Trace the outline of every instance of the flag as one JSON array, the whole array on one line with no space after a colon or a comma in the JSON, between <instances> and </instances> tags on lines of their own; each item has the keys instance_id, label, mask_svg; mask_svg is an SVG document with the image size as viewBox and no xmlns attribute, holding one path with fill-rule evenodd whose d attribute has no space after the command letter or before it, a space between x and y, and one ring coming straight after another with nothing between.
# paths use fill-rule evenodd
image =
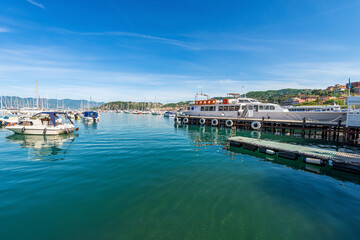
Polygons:
<instances>
[{"instance_id":1,"label":"flag","mask_svg":"<svg viewBox=\"0 0 360 240\"><path fill-rule=\"evenodd\" d=\"M349 77L348 89L351 89L351 84L350 79Z\"/></svg>"}]
</instances>

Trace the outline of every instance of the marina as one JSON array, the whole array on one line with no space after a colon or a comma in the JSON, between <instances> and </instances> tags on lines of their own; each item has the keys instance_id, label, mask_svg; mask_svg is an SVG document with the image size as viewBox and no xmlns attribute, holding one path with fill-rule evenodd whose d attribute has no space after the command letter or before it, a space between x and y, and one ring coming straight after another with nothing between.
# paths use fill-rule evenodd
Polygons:
<instances>
[{"instance_id":1,"label":"marina","mask_svg":"<svg viewBox=\"0 0 360 240\"><path fill-rule=\"evenodd\" d=\"M22 0L0 2L0 240L294 240L352 240L360 237L360 71L359 38L360 0L334 1L203 1L112 1L60 1Z\"/></svg>"},{"instance_id":2,"label":"marina","mask_svg":"<svg viewBox=\"0 0 360 240\"><path fill-rule=\"evenodd\" d=\"M260 132L237 129L192 125L174 125L173 120L159 116L111 113L102 113L99 123L89 124L76 120L75 126L79 131L58 136L16 135L5 129L0 129L0 165L3 172L0 176L1 186L0 197L7 200L1 202L0 233L10 239L26 237L36 239L57 239L78 236L90 239L121 236L125 239L151 239L153 235L173 238L174 230L179 238L195 238L204 236L231 239L235 230L236 238L267 234L265 238L275 238L281 234L294 240L309 237L333 239L358 235L357 219L360 213L357 207L350 208L345 205L356 205L360 198L358 193L360 181L358 175L333 169L280 158L274 156L237 148L223 149L227 144L227 139L233 136L256 137ZM260 137L265 140L296 144L300 146L319 146L330 151L344 151L355 154L358 148L331 144L322 140L311 140L264 132ZM96 225L96 231L83 231L81 226ZM284 231L282 226L285 221L290 231ZM202 226L207 226L206 234L198 229ZM217 226L222 225L226 228L219 232ZM18 231L18 223L23 224L22 231ZM317 230L331 228L331 232ZM189 218L196 219L196 224L188 220ZM238 232L239 226L243 226L243 231ZM143 219L149 219L145 224ZM62 229L56 230L61 225Z\"/></svg>"}]
</instances>

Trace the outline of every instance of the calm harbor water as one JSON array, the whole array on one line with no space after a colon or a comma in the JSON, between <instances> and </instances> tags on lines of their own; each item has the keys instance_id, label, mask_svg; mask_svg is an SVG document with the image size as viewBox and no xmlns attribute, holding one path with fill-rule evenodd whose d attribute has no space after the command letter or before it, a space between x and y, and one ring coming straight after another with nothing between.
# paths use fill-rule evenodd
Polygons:
<instances>
[{"instance_id":1,"label":"calm harbor water","mask_svg":"<svg viewBox=\"0 0 360 240\"><path fill-rule=\"evenodd\" d=\"M227 129L193 126L174 126L173 120L160 116L107 113L101 115L100 123L93 125L76 124L81 129L74 135L53 137L13 135L5 129L0 129L0 239L213 239L356 239L360 234L360 193L359 176L295 163L254 153L223 149L227 137L233 134L246 136L259 137L299 144L307 144L356 153L359 149L340 147L325 142L304 140L269 133L260 135L255 132L233 132Z\"/></svg>"}]
</instances>

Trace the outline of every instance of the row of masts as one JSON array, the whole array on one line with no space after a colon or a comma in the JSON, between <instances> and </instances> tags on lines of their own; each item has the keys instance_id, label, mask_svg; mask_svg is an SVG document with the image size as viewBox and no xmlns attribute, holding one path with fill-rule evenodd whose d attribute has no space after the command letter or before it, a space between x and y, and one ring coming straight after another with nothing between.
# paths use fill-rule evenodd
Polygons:
<instances>
[{"instance_id":1,"label":"row of masts","mask_svg":"<svg viewBox=\"0 0 360 240\"><path fill-rule=\"evenodd\" d=\"M28 108L26 109L45 110L53 109L60 110L65 110L70 108L66 106L65 100L58 100L56 95L56 102L54 102L54 99L42 98L39 96L38 87L38 82L36 79L36 98L29 97L27 98L23 98L15 96L0 96L0 109L21 109ZM80 105L78 109L84 110L87 109L91 109L91 96L90 101L84 100L80 100Z\"/></svg>"}]
</instances>

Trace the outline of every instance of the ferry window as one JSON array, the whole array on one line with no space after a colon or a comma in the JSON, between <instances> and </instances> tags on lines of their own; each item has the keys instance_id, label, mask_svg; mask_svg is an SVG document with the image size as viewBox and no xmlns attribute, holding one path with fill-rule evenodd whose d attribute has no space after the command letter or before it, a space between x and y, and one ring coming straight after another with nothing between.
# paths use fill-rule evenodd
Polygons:
<instances>
[{"instance_id":1,"label":"ferry window","mask_svg":"<svg viewBox=\"0 0 360 240\"><path fill-rule=\"evenodd\" d=\"M274 106L270 106L270 110L275 110L275 107Z\"/></svg>"},{"instance_id":2,"label":"ferry window","mask_svg":"<svg viewBox=\"0 0 360 240\"><path fill-rule=\"evenodd\" d=\"M251 105L249 105L248 108L249 110L253 110L253 106Z\"/></svg>"},{"instance_id":3,"label":"ferry window","mask_svg":"<svg viewBox=\"0 0 360 240\"><path fill-rule=\"evenodd\" d=\"M209 111L209 107L207 105L205 108L205 111Z\"/></svg>"},{"instance_id":4,"label":"ferry window","mask_svg":"<svg viewBox=\"0 0 360 240\"><path fill-rule=\"evenodd\" d=\"M235 111L238 111L240 108L239 104L238 106L235 106Z\"/></svg>"},{"instance_id":5,"label":"ferry window","mask_svg":"<svg viewBox=\"0 0 360 240\"><path fill-rule=\"evenodd\" d=\"M219 111L223 111L223 106L219 106L218 110L219 108Z\"/></svg>"},{"instance_id":6,"label":"ferry window","mask_svg":"<svg viewBox=\"0 0 360 240\"><path fill-rule=\"evenodd\" d=\"M265 106L265 110L269 110L269 106Z\"/></svg>"},{"instance_id":7,"label":"ferry window","mask_svg":"<svg viewBox=\"0 0 360 240\"><path fill-rule=\"evenodd\" d=\"M204 111L204 107L202 105L201 110L202 111Z\"/></svg>"},{"instance_id":8,"label":"ferry window","mask_svg":"<svg viewBox=\"0 0 360 240\"><path fill-rule=\"evenodd\" d=\"M228 106L224 106L224 111L228 111L229 107Z\"/></svg>"},{"instance_id":9,"label":"ferry window","mask_svg":"<svg viewBox=\"0 0 360 240\"><path fill-rule=\"evenodd\" d=\"M259 110L263 110L264 108L263 104L262 106L261 104L259 107Z\"/></svg>"},{"instance_id":10,"label":"ferry window","mask_svg":"<svg viewBox=\"0 0 360 240\"><path fill-rule=\"evenodd\" d=\"M235 111L235 106L229 106L229 111Z\"/></svg>"},{"instance_id":11,"label":"ferry window","mask_svg":"<svg viewBox=\"0 0 360 240\"><path fill-rule=\"evenodd\" d=\"M245 105L242 105L242 110L243 110L247 107Z\"/></svg>"},{"instance_id":12,"label":"ferry window","mask_svg":"<svg viewBox=\"0 0 360 240\"><path fill-rule=\"evenodd\" d=\"M214 111L214 106L210 106L209 109L209 111Z\"/></svg>"}]
</instances>

